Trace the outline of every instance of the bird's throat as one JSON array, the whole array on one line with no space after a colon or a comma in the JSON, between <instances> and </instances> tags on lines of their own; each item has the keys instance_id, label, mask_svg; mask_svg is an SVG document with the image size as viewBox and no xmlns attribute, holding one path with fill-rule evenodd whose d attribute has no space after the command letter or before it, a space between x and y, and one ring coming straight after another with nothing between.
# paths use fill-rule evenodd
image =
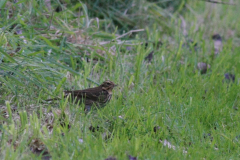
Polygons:
<instances>
[{"instance_id":1,"label":"bird's throat","mask_svg":"<svg viewBox=\"0 0 240 160\"><path fill-rule=\"evenodd\" d=\"M112 96L112 88L102 87L102 90L104 90L108 92L108 94L111 94Z\"/></svg>"}]
</instances>

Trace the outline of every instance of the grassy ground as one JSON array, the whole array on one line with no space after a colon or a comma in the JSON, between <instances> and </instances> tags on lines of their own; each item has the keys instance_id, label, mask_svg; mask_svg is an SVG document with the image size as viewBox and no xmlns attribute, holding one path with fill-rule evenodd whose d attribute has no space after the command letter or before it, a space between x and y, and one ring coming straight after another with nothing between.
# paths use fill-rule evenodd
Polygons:
<instances>
[{"instance_id":1,"label":"grassy ground","mask_svg":"<svg viewBox=\"0 0 240 160\"><path fill-rule=\"evenodd\" d=\"M233 5L214 4L201 1L189 1L183 9L179 4L179 10L173 13L161 10L152 3L144 3L146 12L138 8L147 23L135 27L136 32L119 37L125 33L122 29L117 30L109 19L99 19L88 16L88 6L82 3L77 3L60 12L48 12L43 1L21 1L16 4L5 1L0 2L1 13L0 20L0 69L1 143L0 159L66 159L105 159L109 157L120 159L130 159L129 156L145 159L239 159L239 152L240 120L239 105L240 47L239 4ZM53 103L48 103L43 100L62 95L62 90L81 89L95 86L108 79L118 84L113 93L113 98L107 106L99 110L95 110L86 115L83 110L83 106L70 103L66 100L60 100ZM216 34L221 34L223 46L219 54L214 55L214 42L211 35ZM201 74L197 66L199 62L204 62L212 66L205 74ZM235 74L235 82L223 82L225 73ZM154 49L153 60L149 63L144 58ZM195 51L193 44L186 44L190 38L197 46ZM163 45L158 46L160 39ZM147 47L143 44L148 41Z\"/></svg>"}]
</instances>

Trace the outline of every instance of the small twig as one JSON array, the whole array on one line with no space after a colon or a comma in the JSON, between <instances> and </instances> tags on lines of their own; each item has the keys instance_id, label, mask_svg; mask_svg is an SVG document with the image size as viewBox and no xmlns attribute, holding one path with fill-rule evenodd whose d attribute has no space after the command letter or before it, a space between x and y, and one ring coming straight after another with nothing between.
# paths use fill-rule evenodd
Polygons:
<instances>
[{"instance_id":1,"label":"small twig","mask_svg":"<svg viewBox=\"0 0 240 160\"><path fill-rule=\"evenodd\" d=\"M114 39L110 41L106 41L98 43L101 45L108 44L112 42L116 42L115 41L119 42L119 40L117 40L127 35L130 35L135 32L141 32L145 30L146 29L139 29L137 30L132 30L119 36ZM123 43L118 43L121 44ZM120 42L122 42L121 40Z\"/></svg>"},{"instance_id":2,"label":"small twig","mask_svg":"<svg viewBox=\"0 0 240 160\"><path fill-rule=\"evenodd\" d=\"M124 34L119 36L116 38L115 39L115 40L123 37L127 35L131 34L135 32L140 32L145 30L143 29L140 29L136 30L132 30ZM114 41L114 40L113 39L113 41Z\"/></svg>"},{"instance_id":3,"label":"small twig","mask_svg":"<svg viewBox=\"0 0 240 160\"><path fill-rule=\"evenodd\" d=\"M202 1L213 3L220 4L233 5L237 5L233 3L221 2L213 0L199 0Z\"/></svg>"}]
</instances>

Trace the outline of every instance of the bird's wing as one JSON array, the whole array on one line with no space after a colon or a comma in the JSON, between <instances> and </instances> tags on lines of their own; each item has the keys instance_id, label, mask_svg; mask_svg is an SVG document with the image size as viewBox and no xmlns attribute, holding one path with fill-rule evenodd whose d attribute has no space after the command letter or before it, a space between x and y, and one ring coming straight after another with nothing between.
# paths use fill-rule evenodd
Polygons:
<instances>
[{"instance_id":1,"label":"bird's wing","mask_svg":"<svg viewBox=\"0 0 240 160\"><path fill-rule=\"evenodd\" d=\"M104 96L105 95L109 94L108 93L107 91L92 90L86 89L88 90L82 90L70 91L66 91L64 92L66 97L67 95L71 94L73 99L76 97L79 99L83 99L95 101L101 100Z\"/></svg>"}]
</instances>

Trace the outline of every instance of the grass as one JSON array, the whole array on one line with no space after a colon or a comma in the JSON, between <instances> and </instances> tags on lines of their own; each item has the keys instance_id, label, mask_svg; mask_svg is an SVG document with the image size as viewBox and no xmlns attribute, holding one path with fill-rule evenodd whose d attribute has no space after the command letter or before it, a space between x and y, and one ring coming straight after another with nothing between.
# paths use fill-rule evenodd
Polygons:
<instances>
[{"instance_id":1,"label":"grass","mask_svg":"<svg viewBox=\"0 0 240 160\"><path fill-rule=\"evenodd\" d=\"M214 4L198 1L187 2L182 16L187 25L188 36L183 36L179 11L164 20L170 30L164 31L164 25L157 20L158 16L153 16L144 26L145 31L131 34L117 40L114 40L122 34L122 30L114 28L108 19L98 19L88 16L88 6L83 3L77 3L61 12L48 13L43 1L21 1L17 4L5 1L0 2L1 13L0 24L0 72L1 140L0 159L49 159L49 154L52 159L105 159L111 156L120 159L128 159L128 155L142 159L239 159L239 136L240 132L239 113L239 76L240 71L239 24L239 4L234 6ZM116 83L120 86L114 89L112 100L103 108L86 115L83 110L83 106L74 104L65 99L50 103L43 101L49 98L62 97L62 90L81 89L95 86L108 79ZM211 35L218 32L223 38L223 50L215 57ZM197 62L209 63L211 67L206 74L201 74L197 69ZM236 78L234 83L223 83L225 73L235 74ZM197 43L197 51L191 46L187 48L183 46L190 38ZM145 62L144 57L154 49L154 56L151 63ZM150 7L150 3L149 12L156 13L155 9ZM159 38L163 44L157 48ZM17 30L21 30L23 34L15 34ZM148 41L148 46L141 45ZM144 20L149 15L143 15ZM107 29L108 24L113 28ZM130 45L131 51L127 49ZM65 125L59 121L60 118Z\"/></svg>"}]
</instances>

